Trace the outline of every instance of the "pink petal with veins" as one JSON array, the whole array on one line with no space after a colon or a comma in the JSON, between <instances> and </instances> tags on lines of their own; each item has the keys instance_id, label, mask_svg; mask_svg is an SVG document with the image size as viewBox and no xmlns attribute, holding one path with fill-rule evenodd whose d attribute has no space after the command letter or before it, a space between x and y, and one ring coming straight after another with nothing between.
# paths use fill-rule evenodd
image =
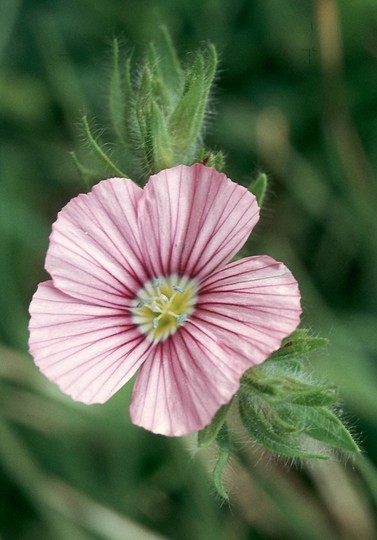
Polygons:
<instances>
[{"instance_id":1,"label":"pink petal with veins","mask_svg":"<svg viewBox=\"0 0 377 540\"><path fill-rule=\"evenodd\" d=\"M137 222L137 205L144 191L130 180L115 178L98 183L90 193L80 195L69 202L61 211L54 225L46 258L46 269L52 277L55 286L62 291L76 298L101 305L113 306L122 305L125 297L133 298L136 290L146 281L147 277L140 248L139 232Z\"/></svg>"},{"instance_id":2,"label":"pink petal with veins","mask_svg":"<svg viewBox=\"0 0 377 540\"><path fill-rule=\"evenodd\" d=\"M264 361L280 346L282 339L294 331L300 321L301 310L300 295L297 282L288 269L281 263L267 256L255 256L236 261L213 273L201 283L198 305L193 318L198 324L206 327L237 354L237 350L249 358L251 367Z\"/></svg>"},{"instance_id":3,"label":"pink petal with veins","mask_svg":"<svg viewBox=\"0 0 377 540\"><path fill-rule=\"evenodd\" d=\"M201 429L209 423L220 406L228 402L237 390L240 378L250 364L249 360L239 355L231 357L232 351L218 341L205 327L201 328L193 324L188 323L174 334L173 338L158 344L150 353L149 357L140 369L134 387L130 410L132 422L156 433L175 436L188 434Z\"/></svg>"},{"instance_id":4,"label":"pink petal with veins","mask_svg":"<svg viewBox=\"0 0 377 540\"><path fill-rule=\"evenodd\" d=\"M114 308L92 305L73 298L61 292L49 281L40 284L30 306L31 321L29 326L30 334L29 346L35 362L43 374L60 387L62 391L79 401L86 403L99 403L107 401L112 395L132 377L146 357L151 347L131 322L129 314L120 308Z\"/></svg>"},{"instance_id":5,"label":"pink petal with veins","mask_svg":"<svg viewBox=\"0 0 377 540\"><path fill-rule=\"evenodd\" d=\"M197 163L191 167L181 166L163 171L151 177L144 190L145 194L140 203L139 216L139 224L146 263L155 276L162 276L175 273L200 279L228 262L244 244L259 218L259 209L254 196L243 187L231 181L223 174Z\"/></svg>"}]
</instances>

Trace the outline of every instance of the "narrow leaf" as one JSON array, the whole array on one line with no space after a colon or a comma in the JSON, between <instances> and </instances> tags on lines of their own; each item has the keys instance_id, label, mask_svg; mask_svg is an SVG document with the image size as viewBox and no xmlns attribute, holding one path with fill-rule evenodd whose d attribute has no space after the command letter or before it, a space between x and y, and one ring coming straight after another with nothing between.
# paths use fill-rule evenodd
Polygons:
<instances>
[{"instance_id":1,"label":"narrow leaf","mask_svg":"<svg viewBox=\"0 0 377 540\"><path fill-rule=\"evenodd\" d=\"M204 65L203 56L199 55L191 70L188 70L186 77L184 93L170 117L169 124L169 128L174 138L177 154L182 152L186 154L187 150L191 148L199 133L198 124L200 123L200 112L202 109L202 103L204 96L203 85L204 87Z\"/></svg>"},{"instance_id":2,"label":"narrow leaf","mask_svg":"<svg viewBox=\"0 0 377 540\"><path fill-rule=\"evenodd\" d=\"M218 494L224 499L227 500L229 499L228 495L223 485L222 476L223 470L228 461L230 453L230 440L228 431L225 424L223 424L220 429L217 435L216 440L218 447L218 458L215 467L213 471L213 478L214 484Z\"/></svg>"},{"instance_id":3,"label":"narrow leaf","mask_svg":"<svg viewBox=\"0 0 377 540\"><path fill-rule=\"evenodd\" d=\"M117 39L113 39L113 66L109 89L109 104L110 116L114 131L120 141L124 144L125 134L125 126L124 117L125 111L124 109L125 105L123 93L122 82L119 67L119 44Z\"/></svg>"},{"instance_id":4,"label":"narrow leaf","mask_svg":"<svg viewBox=\"0 0 377 540\"><path fill-rule=\"evenodd\" d=\"M136 103L136 115L139 126L139 130L142 136L144 144L148 136L147 128L148 122L150 116L151 100L152 96L151 73L149 67L145 66L141 76Z\"/></svg>"},{"instance_id":5,"label":"narrow leaf","mask_svg":"<svg viewBox=\"0 0 377 540\"><path fill-rule=\"evenodd\" d=\"M334 404L336 400L336 396L335 387L331 385L317 385L305 382L294 376L294 371L282 370L273 370L274 377L269 376L269 371L265 374L261 366L247 371L241 379L241 387L249 388L253 392L258 394L271 404L287 403L285 402L311 406L321 406Z\"/></svg>"},{"instance_id":6,"label":"narrow leaf","mask_svg":"<svg viewBox=\"0 0 377 540\"><path fill-rule=\"evenodd\" d=\"M69 152L70 155L76 167L78 172L84 183L87 188L90 188L99 178L99 174L95 171L84 166L79 160L74 152Z\"/></svg>"},{"instance_id":7,"label":"narrow leaf","mask_svg":"<svg viewBox=\"0 0 377 540\"><path fill-rule=\"evenodd\" d=\"M181 92L184 82L184 77L182 69L173 44L169 33L166 27L162 25L160 34L161 38L159 42L160 58L160 70L166 87L169 89L173 96L173 98Z\"/></svg>"},{"instance_id":8,"label":"narrow leaf","mask_svg":"<svg viewBox=\"0 0 377 540\"><path fill-rule=\"evenodd\" d=\"M206 64L203 54L199 54L191 69L188 70L186 77L184 93L170 117L169 127L175 142L177 155L183 155L185 160L192 159L196 144L200 137L203 126L204 118L210 90L215 74L217 63L217 58L215 48L211 45L208 52L208 58L206 58Z\"/></svg>"},{"instance_id":9,"label":"narrow leaf","mask_svg":"<svg viewBox=\"0 0 377 540\"><path fill-rule=\"evenodd\" d=\"M266 449L283 456L297 458L305 458L328 459L328 456L317 454L309 453L303 450L301 440L296 438L291 437L286 433L280 433L274 430L270 421L262 414L254 408L250 406L250 401L240 398L239 405L241 419L245 427L254 440Z\"/></svg>"},{"instance_id":10,"label":"narrow leaf","mask_svg":"<svg viewBox=\"0 0 377 540\"><path fill-rule=\"evenodd\" d=\"M124 75L124 108L125 112L124 119L126 137L125 141L128 151L128 159L130 166L134 171L132 177L134 181L140 180L138 173L141 169L144 173L145 164L145 160L142 135L139 128L139 124L137 118L135 93L132 82L131 75L131 61L129 57L125 62Z\"/></svg>"},{"instance_id":11,"label":"narrow leaf","mask_svg":"<svg viewBox=\"0 0 377 540\"><path fill-rule=\"evenodd\" d=\"M153 98L152 93L152 77L151 70L147 64L144 68L141 78L136 101L136 114L137 128L141 142L139 152L142 156L143 162L143 167L148 174L148 176L151 172L153 159L153 144L150 130Z\"/></svg>"},{"instance_id":12,"label":"narrow leaf","mask_svg":"<svg viewBox=\"0 0 377 540\"><path fill-rule=\"evenodd\" d=\"M297 392L293 392L288 395L283 399L297 405L301 405L309 407L320 407L333 405L336 401L336 394L333 387L325 388L317 388L313 387L310 391L310 389Z\"/></svg>"},{"instance_id":13,"label":"narrow leaf","mask_svg":"<svg viewBox=\"0 0 377 540\"><path fill-rule=\"evenodd\" d=\"M267 187L267 178L266 174L262 173L261 173L255 181L249 188L249 191L255 195L259 207L262 207Z\"/></svg>"},{"instance_id":14,"label":"narrow leaf","mask_svg":"<svg viewBox=\"0 0 377 540\"><path fill-rule=\"evenodd\" d=\"M110 171L118 176L123 178L127 178L127 175L116 166L110 159L95 140L90 130L88 122L85 115L82 120L83 124L84 133L90 146L90 147L99 160L101 160Z\"/></svg>"},{"instance_id":15,"label":"narrow leaf","mask_svg":"<svg viewBox=\"0 0 377 540\"><path fill-rule=\"evenodd\" d=\"M147 51L147 60L150 67L152 69L156 68L158 63L158 55L156 49L156 48L153 42L150 42Z\"/></svg>"},{"instance_id":16,"label":"narrow leaf","mask_svg":"<svg viewBox=\"0 0 377 540\"><path fill-rule=\"evenodd\" d=\"M346 428L333 412L323 407L297 407L284 411L289 417L299 425L301 425L304 432L310 437L321 442L337 449L341 449L350 452L359 452L359 448Z\"/></svg>"},{"instance_id":17,"label":"narrow leaf","mask_svg":"<svg viewBox=\"0 0 377 540\"><path fill-rule=\"evenodd\" d=\"M133 104L134 94L132 82L131 77L131 58L127 58L125 63L124 74L124 86L125 106L126 110L127 110L129 106Z\"/></svg>"},{"instance_id":18,"label":"narrow leaf","mask_svg":"<svg viewBox=\"0 0 377 540\"><path fill-rule=\"evenodd\" d=\"M153 161L152 172L157 172L163 169L169 168L173 166L173 159L172 146L168 131L165 117L160 107L155 102L152 104L151 127L151 137L153 145Z\"/></svg>"},{"instance_id":19,"label":"narrow leaf","mask_svg":"<svg viewBox=\"0 0 377 540\"><path fill-rule=\"evenodd\" d=\"M308 335L308 330L301 329L296 331L284 340L283 339L282 345L278 350L270 356L269 360L278 360L288 358L294 358L316 350L328 344L328 340L320 337L313 337Z\"/></svg>"},{"instance_id":20,"label":"narrow leaf","mask_svg":"<svg viewBox=\"0 0 377 540\"><path fill-rule=\"evenodd\" d=\"M205 447L209 445L215 441L218 435L218 434L225 422L227 414L229 410L231 403L224 405L217 411L210 424L202 430L198 432L198 443L199 447Z\"/></svg>"}]
</instances>

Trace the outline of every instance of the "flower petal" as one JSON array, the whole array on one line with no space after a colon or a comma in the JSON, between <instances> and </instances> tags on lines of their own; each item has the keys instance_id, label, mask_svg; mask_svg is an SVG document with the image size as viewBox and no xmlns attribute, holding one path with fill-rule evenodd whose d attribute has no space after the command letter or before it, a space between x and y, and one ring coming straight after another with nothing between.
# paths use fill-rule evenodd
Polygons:
<instances>
[{"instance_id":1,"label":"flower petal","mask_svg":"<svg viewBox=\"0 0 377 540\"><path fill-rule=\"evenodd\" d=\"M239 355L234 356L229 348L218 341L205 327L201 328L192 323L188 322L170 338L155 347L139 371L134 387L130 410L132 422L153 432L171 436L185 435L201 429L209 423L220 406L228 402L238 389L240 378L250 364L250 360Z\"/></svg>"},{"instance_id":2,"label":"flower petal","mask_svg":"<svg viewBox=\"0 0 377 540\"><path fill-rule=\"evenodd\" d=\"M31 321L29 326L30 334L29 345L30 351L42 373L59 386L63 391L79 401L86 403L99 403L107 401L114 393L130 379L145 359L151 345L131 322L129 314L122 309L96 306L74 299L55 288L51 280L40 284L30 306Z\"/></svg>"},{"instance_id":3,"label":"flower petal","mask_svg":"<svg viewBox=\"0 0 377 540\"><path fill-rule=\"evenodd\" d=\"M280 346L281 340L295 330L300 321L301 307L298 285L291 273L283 264L267 256L257 256L243 259L230 264L215 272L201 283L198 303L192 319L201 325L207 327L225 344L241 354L247 355L251 365L259 364L271 355Z\"/></svg>"},{"instance_id":4,"label":"flower petal","mask_svg":"<svg viewBox=\"0 0 377 540\"><path fill-rule=\"evenodd\" d=\"M199 164L188 167L183 165L163 171L151 177L144 190L144 196L140 204L139 217L139 225L144 247L145 256L150 272L156 277L174 274L187 275L195 279L208 275L215 269L224 264L236 253L245 242L259 217L259 209L254 196L244 188L233 182L223 174Z\"/></svg>"},{"instance_id":5,"label":"flower petal","mask_svg":"<svg viewBox=\"0 0 377 540\"><path fill-rule=\"evenodd\" d=\"M132 298L146 279L145 271L139 249L139 236L137 222L137 203L144 191L130 180L115 178L98 183L90 193L80 195L73 199L62 209L53 227L46 259L46 269L52 277L55 286L64 292L78 299L92 301L99 305L123 305L125 297Z\"/></svg>"}]
</instances>

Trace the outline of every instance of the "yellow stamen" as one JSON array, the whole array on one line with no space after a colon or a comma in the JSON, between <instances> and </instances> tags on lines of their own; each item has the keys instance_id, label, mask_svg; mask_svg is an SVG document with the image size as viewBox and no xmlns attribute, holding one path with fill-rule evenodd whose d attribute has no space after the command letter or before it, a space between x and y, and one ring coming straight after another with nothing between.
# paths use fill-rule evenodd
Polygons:
<instances>
[{"instance_id":1,"label":"yellow stamen","mask_svg":"<svg viewBox=\"0 0 377 540\"><path fill-rule=\"evenodd\" d=\"M138 293L132 309L133 321L148 338L156 342L161 341L165 339L176 332L178 328L184 325L192 314L194 310L197 299L197 281L184 277L180 277L176 275L172 275L164 278L158 278L146 283Z\"/></svg>"}]
</instances>

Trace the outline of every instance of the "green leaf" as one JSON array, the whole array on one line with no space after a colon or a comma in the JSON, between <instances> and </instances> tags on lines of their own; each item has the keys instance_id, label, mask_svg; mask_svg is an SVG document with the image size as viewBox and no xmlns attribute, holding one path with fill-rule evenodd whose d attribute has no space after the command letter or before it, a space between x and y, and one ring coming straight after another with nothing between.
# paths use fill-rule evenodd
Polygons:
<instances>
[{"instance_id":1,"label":"green leaf","mask_svg":"<svg viewBox=\"0 0 377 540\"><path fill-rule=\"evenodd\" d=\"M169 128L176 147L176 155L181 156L184 162L193 158L193 150L198 140L201 133L210 90L216 70L217 62L217 57L215 47L210 45L207 59L202 53L198 55L191 69L187 69L184 92L180 100L171 115L169 121Z\"/></svg>"},{"instance_id":2,"label":"green leaf","mask_svg":"<svg viewBox=\"0 0 377 540\"><path fill-rule=\"evenodd\" d=\"M249 387L252 391L257 393L270 403L273 404L286 403L286 402L310 406L322 406L335 404L336 398L335 385L319 385L315 383L302 381L294 375L294 371L283 370L279 369L268 370L267 366L261 366L258 368L252 368L245 373L241 380L242 387Z\"/></svg>"},{"instance_id":3,"label":"green leaf","mask_svg":"<svg viewBox=\"0 0 377 540\"><path fill-rule=\"evenodd\" d=\"M125 104L125 108L127 109L133 104L134 96L134 92L131 77L131 58L127 58L125 62L124 75L124 90Z\"/></svg>"},{"instance_id":4,"label":"green leaf","mask_svg":"<svg viewBox=\"0 0 377 540\"><path fill-rule=\"evenodd\" d=\"M93 152L99 160L103 162L109 171L118 176L124 178L128 178L128 176L115 165L110 159L100 146L95 140L91 132L86 116L84 116L82 120L84 132L89 145Z\"/></svg>"},{"instance_id":5,"label":"green leaf","mask_svg":"<svg viewBox=\"0 0 377 540\"><path fill-rule=\"evenodd\" d=\"M266 174L262 173L261 173L255 181L249 188L249 191L255 195L259 207L262 207L267 187L267 178Z\"/></svg>"},{"instance_id":6,"label":"green leaf","mask_svg":"<svg viewBox=\"0 0 377 540\"><path fill-rule=\"evenodd\" d=\"M153 163L152 172L157 172L163 169L169 168L173 166L173 159L172 146L165 117L160 107L155 102L152 104L151 125L151 136L153 144Z\"/></svg>"},{"instance_id":7,"label":"green leaf","mask_svg":"<svg viewBox=\"0 0 377 540\"><path fill-rule=\"evenodd\" d=\"M125 142L128 152L128 167L130 167L132 171L132 179L135 181L140 180L139 173L142 169L144 173L145 165L145 159L142 134L141 134L137 118L135 94L131 78L131 59L127 58L124 69L124 97L125 109L124 121L126 137Z\"/></svg>"},{"instance_id":8,"label":"green leaf","mask_svg":"<svg viewBox=\"0 0 377 540\"><path fill-rule=\"evenodd\" d=\"M228 495L223 485L222 476L223 470L228 461L230 454L230 440L228 430L225 424L223 424L220 429L217 435L216 440L218 447L218 458L215 466L213 472L213 478L214 484L218 494L224 499L227 500L229 499Z\"/></svg>"},{"instance_id":9,"label":"green leaf","mask_svg":"<svg viewBox=\"0 0 377 540\"><path fill-rule=\"evenodd\" d=\"M159 69L167 89L172 97L172 102L177 97L182 90L184 82L184 75L172 41L169 33L166 27L162 25L160 34L159 47Z\"/></svg>"},{"instance_id":10,"label":"green leaf","mask_svg":"<svg viewBox=\"0 0 377 540\"><path fill-rule=\"evenodd\" d=\"M93 170L88 168L81 163L74 152L69 152L70 155L76 167L78 172L87 188L90 188L95 182L99 180L99 176L97 172Z\"/></svg>"},{"instance_id":11,"label":"green leaf","mask_svg":"<svg viewBox=\"0 0 377 540\"><path fill-rule=\"evenodd\" d=\"M240 409L241 418L246 428L256 441L270 450L280 454L292 457L320 457L310 455L304 450L306 438L311 438L333 448L350 452L357 452L358 448L348 431L332 411L326 407L335 404L336 398L335 386L318 384L310 380L305 379L303 374L288 368L284 362L266 362L260 366L249 370L242 377L239 393ZM298 333L301 339L302 333Z\"/></svg>"},{"instance_id":12,"label":"green leaf","mask_svg":"<svg viewBox=\"0 0 377 540\"><path fill-rule=\"evenodd\" d=\"M310 407L316 407L329 406L334 404L336 400L336 395L333 387L311 387L311 388L290 393L289 393L280 401L288 401L293 404L305 406Z\"/></svg>"},{"instance_id":13,"label":"green leaf","mask_svg":"<svg viewBox=\"0 0 377 540\"><path fill-rule=\"evenodd\" d=\"M136 116L142 140L144 145L150 144L149 143L150 134L148 132L148 126L151 112L152 96L152 89L151 72L149 66L146 65L143 70L140 81L140 85L138 89L138 94L136 100Z\"/></svg>"},{"instance_id":14,"label":"green leaf","mask_svg":"<svg viewBox=\"0 0 377 540\"><path fill-rule=\"evenodd\" d=\"M113 39L113 65L112 74L109 87L109 104L110 116L114 131L121 142L124 144L125 136L125 125L124 121L125 111L125 104L123 92L122 81L119 68L119 44L117 39Z\"/></svg>"},{"instance_id":15,"label":"green leaf","mask_svg":"<svg viewBox=\"0 0 377 540\"><path fill-rule=\"evenodd\" d=\"M359 452L359 449L349 432L333 412L323 407L299 407L282 409L282 414L288 416L292 421L297 423L306 435L325 444L337 449L341 449L350 452Z\"/></svg>"},{"instance_id":16,"label":"green leaf","mask_svg":"<svg viewBox=\"0 0 377 540\"><path fill-rule=\"evenodd\" d=\"M184 93L170 117L169 122L169 128L174 139L177 152L186 155L187 150L191 148L193 143L196 139L201 128L200 113L202 109L204 73L204 61L202 55L199 55L192 69L187 72L186 77Z\"/></svg>"},{"instance_id":17,"label":"green leaf","mask_svg":"<svg viewBox=\"0 0 377 540\"><path fill-rule=\"evenodd\" d=\"M219 432L224 424L231 404L231 402L219 408L213 419L210 424L202 430L198 432L198 443L199 447L205 447L209 445L215 441L217 437Z\"/></svg>"},{"instance_id":18,"label":"green leaf","mask_svg":"<svg viewBox=\"0 0 377 540\"><path fill-rule=\"evenodd\" d=\"M150 71L151 77L151 98L161 106L168 109L170 104L169 92L169 88L164 84L163 76L161 72L161 62L158 54L154 44L150 43L148 50L148 61L147 65Z\"/></svg>"},{"instance_id":19,"label":"green leaf","mask_svg":"<svg viewBox=\"0 0 377 540\"><path fill-rule=\"evenodd\" d=\"M117 39L113 40L112 74L109 84L108 106L112 129L105 132L111 134L112 139L106 140L101 137L102 142L94 137L86 117L83 118L83 131L90 150L107 169L116 176L130 177L139 184L143 184L151 174L178 164L193 164L203 135L203 128L210 89L216 72L217 60L216 50L213 45L209 45L206 51L197 53L189 66L183 71L166 28L162 28L157 44L151 43L147 49L145 60L132 74L130 57L126 58L123 74L120 67L123 56ZM223 167L224 159L222 153L207 153L209 165L220 171ZM89 172L74 158L80 173L89 183ZM112 160L107 150L110 144L117 158ZM128 174L124 174L122 162L126 164Z\"/></svg>"},{"instance_id":20,"label":"green leaf","mask_svg":"<svg viewBox=\"0 0 377 540\"><path fill-rule=\"evenodd\" d=\"M328 344L328 340L320 337L313 337L308 335L308 330L302 329L298 329L292 334L285 339L284 339L280 348L270 356L269 360L277 360L289 358L294 358L316 350Z\"/></svg>"},{"instance_id":21,"label":"green leaf","mask_svg":"<svg viewBox=\"0 0 377 540\"><path fill-rule=\"evenodd\" d=\"M131 59L127 58L125 63L124 70L123 94L124 104L124 120L125 130L130 143L133 139L134 135L134 128L136 121L136 115L135 98L134 91L131 78Z\"/></svg>"},{"instance_id":22,"label":"green leaf","mask_svg":"<svg viewBox=\"0 0 377 540\"><path fill-rule=\"evenodd\" d=\"M307 452L303 449L302 439L293 437L294 432L292 424L286 423L287 427L290 426L292 430L290 434L289 429L284 427L284 424L277 422L277 417L267 413L262 407L258 406L260 403L246 399L242 396L240 396L239 404L240 416L243 423L246 429L255 441L265 448L279 455L296 458L303 458L328 459L329 456Z\"/></svg>"}]
</instances>

